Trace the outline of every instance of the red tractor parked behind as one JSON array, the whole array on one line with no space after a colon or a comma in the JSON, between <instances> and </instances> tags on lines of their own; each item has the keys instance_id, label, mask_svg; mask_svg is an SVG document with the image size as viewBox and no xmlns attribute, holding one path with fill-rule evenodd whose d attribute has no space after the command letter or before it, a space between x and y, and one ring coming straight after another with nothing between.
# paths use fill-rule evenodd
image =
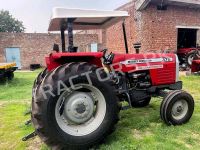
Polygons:
<instances>
[{"instance_id":1,"label":"red tractor parked behind","mask_svg":"<svg viewBox=\"0 0 200 150\"><path fill-rule=\"evenodd\" d=\"M110 26L129 16L127 12L121 11L104 11L88 10L72 9L54 8L52 19L49 27L49 31L61 31L62 51L59 51L59 46L55 45L52 53L46 59L47 69L40 74L36 80L33 88L32 111L32 122L36 130L35 134L37 134L46 144L55 149L87 149L95 145L99 144L109 135L114 131L116 125L119 120L119 113L122 108L120 102L127 101L130 107L144 107L148 105L152 97L164 97L160 110L160 114L163 121L168 125L180 125L189 121L193 113L194 107L194 101L191 95L182 90L182 83L179 79L179 63L177 55L173 54L129 54L126 35L125 23L121 24L125 42L126 54L111 53L107 54L107 49L100 52L77 52L77 48L73 44L73 29L76 30L102 29ZM65 33L66 28L68 31L68 38L69 46L67 50L65 44ZM134 46L138 51L139 44Z\"/></svg>"},{"instance_id":2,"label":"red tractor parked behind","mask_svg":"<svg viewBox=\"0 0 200 150\"><path fill-rule=\"evenodd\" d=\"M200 49L197 49L194 53L193 58L194 58L192 62L191 71L193 74L200 74Z\"/></svg>"},{"instance_id":3,"label":"red tractor parked behind","mask_svg":"<svg viewBox=\"0 0 200 150\"><path fill-rule=\"evenodd\" d=\"M196 48L182 48L178 49L177 54L180 62L180 66L184 68L190 67L192 66L192 62L194 58L194 55L197 50L200 50L200 48L198 47Z\"/></svg>"}]
</instances>

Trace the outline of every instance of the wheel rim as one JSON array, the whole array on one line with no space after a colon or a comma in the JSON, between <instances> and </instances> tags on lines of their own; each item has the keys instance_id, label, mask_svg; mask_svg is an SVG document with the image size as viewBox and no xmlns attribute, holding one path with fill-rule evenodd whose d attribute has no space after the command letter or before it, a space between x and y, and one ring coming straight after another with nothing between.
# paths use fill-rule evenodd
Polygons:
<instances>
[{"instance_id":1,"label":"wheel rim","mask_svg":"<svg viewBox=\"0 0 200 150\"><path fill-rule=\"evenodd\" d=\"M104 97L100 90L95 87L91 85L85 84L80 84L76 86L87 90L87 92L85 92L77 90L66 91L61 94L56 104L55 111L55 115L58 126L66 133L75 136L82 136L87 135L93 132L100 126L104 119L106 112L106 102Z\"/></svg>"},{"instance_id":2,"label":"wheel rim","mask_svg":"<svg viewBox=\"0 0 200 150\"><path fill-rule=\"evenodd\" d=\"M190 55L188 58L188 64L191 65L192 65L193 57L193 55Z\"/></svg>"},{"instance_id":3,"label":"wheel rim","mask_svg":"<svg viewBox=\"0 0 200 150\"><path fill-rule=\"evenodd\" d=\"M188 109L188 104L186 100L180 100L176 102L175 102L172 108L172 117L177 120L179 120L185 117L187 113L189 108Z\"/></svg>"}]
</instances>

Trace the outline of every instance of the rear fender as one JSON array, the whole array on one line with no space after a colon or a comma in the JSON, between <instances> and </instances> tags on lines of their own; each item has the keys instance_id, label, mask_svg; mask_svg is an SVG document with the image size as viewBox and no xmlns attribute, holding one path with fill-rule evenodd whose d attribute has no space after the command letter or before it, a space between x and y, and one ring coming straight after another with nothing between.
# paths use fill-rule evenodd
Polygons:
<instances>
[{"instance_id":1,"label":"rear fender","mask_svg":"<svg viewBox=\"0 0 200 150\"><path fill-rule=\"evenodd\" d=\"M49 57L44 58L46 59L46 61L47 67L49 71L50 71L56 68L61 65L73 62L87 62L94 65L99 66L97 67L102 67L102 64L101 59L103 55L102 53L53 53L55 54L50 54Z\"/></svg>"}]
</instances>

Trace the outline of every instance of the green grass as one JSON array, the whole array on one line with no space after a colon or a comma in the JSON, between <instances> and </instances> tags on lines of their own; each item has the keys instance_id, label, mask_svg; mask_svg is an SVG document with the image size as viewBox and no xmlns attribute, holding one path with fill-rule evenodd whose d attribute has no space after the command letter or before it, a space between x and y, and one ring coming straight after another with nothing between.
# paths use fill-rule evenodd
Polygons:
<instances>
[{"instance_id":1,"label":"green grass","mask_svg":"<svg viewBox=\"0 0 200 150\"><path fill-rule=\"evenodd\" d=\"M24 116L24 112L26 111L26 107L28 107L29 106L25 103L20 102L20 104L16 103L9 103L1 105L0 110L0 115L1 113L0 120L1 123L0 128L0 149L14 149L18 150L25 149L27 146L28 148L28 143L24 142L21 141L22 137L27 134L33 131L33 130L31 126L25 126L24 124L25 120L27 120L31 117L29 116Z\"/></svg>"},{"instance_id":2,"label":"green grass","mask_svg":"<svg viewBox=\"0 0 200 150\"><path fill-rule=\"evenodd\" d=\"M130 109L125 111L121 111L120 115L121 119L117 125L116 131L105 140L105 143L100 146L99 149L104 150L144 150L148 149L153 150L157 149L166 150L178 150L180 149L185 150L189 149L198 150L200 146L200 92L199 94L200 86L200 77L196 76L184 77L182 75L181 79L184 83L184 89L191 93L194 97L196 102L195 111L193 116L189 123L181 126L166 126L161 120L159 114L160 105L161 99L154 99L148 107L140 109ZM30 116L24 116L24 112L26 111L29 106L31 99L31 90L34 79L38 73L38 71L33 73L16 73L15 79L8 84L0 85L0 149L17 149L21 150L26 149L40 149L45 150L48 148L40 142L39 138L34 138L27 142L22 142L21 138L28 133L34 130L31 126L25 126L24 122L30 118Z\"/></svg>"},{"instance_id":3,"label":"green grass","mask_svg":"<svg viewBox=\"0 0 200 150\"><path fill-rule=\"evenodd\" d=\"M36 77L38 73L38 71L36 71L32 73L25 72L23 73L17 72L16 71L15 76L14 80L9 82L3 83L0 84L0 101L4 101L23 100L30 100L31 97L32 87L34 80Z\"/></svg>"}]
</instances>

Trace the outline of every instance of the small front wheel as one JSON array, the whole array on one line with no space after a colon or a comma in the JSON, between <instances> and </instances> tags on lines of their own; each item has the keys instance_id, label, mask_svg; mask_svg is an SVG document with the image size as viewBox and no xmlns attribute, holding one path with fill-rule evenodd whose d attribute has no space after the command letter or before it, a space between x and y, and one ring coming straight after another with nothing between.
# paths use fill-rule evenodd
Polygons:
<instances>
[{"instance_id":1,"label":"small front wheel","mask_svg":"<svg viewBox=\"0 0 200 150\"><path fill-rule=\"evenodd\" d=\"M194 109L194 101L192 96L186 92L184 91L174 91L176 92L169 93L168 96L165 97L161 105L161 117L166 124L169 125L181 125L187 123L190 119L193 113Z\"/></svg>"}]
</instances>

